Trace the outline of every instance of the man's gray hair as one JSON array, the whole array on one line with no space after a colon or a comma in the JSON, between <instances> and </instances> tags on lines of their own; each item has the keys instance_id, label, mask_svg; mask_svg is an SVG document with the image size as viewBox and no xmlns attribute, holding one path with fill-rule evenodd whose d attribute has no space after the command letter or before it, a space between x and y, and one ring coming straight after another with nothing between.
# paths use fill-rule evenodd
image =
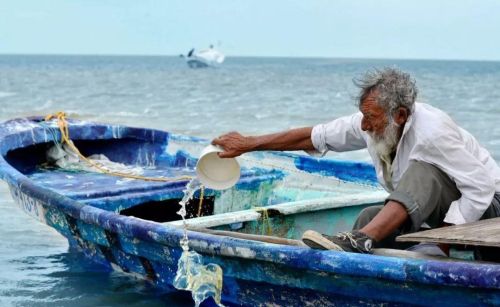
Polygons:
<instances>
[{"instance_id":1,"label":"man's gray hair","mask_svg":"<svg viewBox=\"0 0 500 307\"><path fill-rule=\"evenodd\" d=\"M354 84L361 89L358 98L358 108L371 91L377 90L377 100L378 104L391 116L394 111L400 107L406 108L410 114L414 111L414 105L418 91L415 80L407 73L395 68L385 68L380 70L376 69L365 73L361 78L353 80Z\"/></svg>"}]
</instances>

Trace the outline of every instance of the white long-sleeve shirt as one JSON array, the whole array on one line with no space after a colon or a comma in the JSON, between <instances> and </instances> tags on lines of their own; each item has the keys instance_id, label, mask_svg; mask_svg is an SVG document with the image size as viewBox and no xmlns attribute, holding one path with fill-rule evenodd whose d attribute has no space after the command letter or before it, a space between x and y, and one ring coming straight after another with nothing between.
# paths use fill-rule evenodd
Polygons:
<instances>
[{"instance_id":1,"label":"white long-sleeve shirt","mask_svg":"<svg viewBox=\"0 0 500 307\"><path fill-rule=\"evenodd\" d=\"M412 161L420 161L429 163L439 168L453 180L462 196L457 200L452 202L443 222L454 224L460 224L477 221L489 206L495 193L500 191L500 169L487 150L482 147L472 135L460 127L443 111L424 103L416 103L413 114L408 118L391 167L392 175L389 183L384 180L383 165L373 146L370 136L360 128L363 115L359 112L352 115L339 118L325 124L319 124L313 128L311 136L314 147L319 153L324 154L329 150L340 152L367 148L375 167L378 181L384 188L390 192L392 186L397 188L398 183Z\"/></svg>"}]
</instances>

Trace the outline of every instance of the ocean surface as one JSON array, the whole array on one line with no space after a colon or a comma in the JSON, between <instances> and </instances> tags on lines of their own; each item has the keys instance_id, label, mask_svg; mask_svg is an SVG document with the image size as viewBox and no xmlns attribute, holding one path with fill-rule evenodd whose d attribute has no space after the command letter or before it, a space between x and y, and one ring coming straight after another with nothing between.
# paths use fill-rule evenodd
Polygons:
<instances>
[{"instance_id":1,"label":"ocean surface","mask_svg":"<svg viewBox=\"0 0 500 307\"><path fill-rule=\"evenodd\" d=\"M228 58L222 66L216 69L189 69L182 59L177 57L75 56L36 56L0 55L0 121L31 115L44 115L64 110L71 117L89 120L147 127L210 138L232 130L247 134L271 133L294 127L310 126L356 111L354 98L358 91L351 81L369 69L395 66L413 74L420 90L419 101L429 103L447 112L457 123L477 137L480 143L491 152L496 161L500 161L500 62L397 60L278 58ZM191 306L190 297L180 293L165 294L153 289L146 283L124 274L101 272L80 256L68 252L68 246L64 238L50 228L35 221L21 212L13 202L4 182L0 185L0 306ZM369 160L366 151L330 155L342 159Z\"/></svg>"}]
</instances>

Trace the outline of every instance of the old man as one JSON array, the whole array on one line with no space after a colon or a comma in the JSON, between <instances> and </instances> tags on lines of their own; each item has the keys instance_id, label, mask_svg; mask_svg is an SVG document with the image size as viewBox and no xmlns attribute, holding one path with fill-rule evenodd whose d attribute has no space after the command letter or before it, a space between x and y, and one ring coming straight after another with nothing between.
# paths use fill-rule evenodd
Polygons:
<instances>
[{"instance_id":1,"label":"old man","mask_svg":"<svg viewBox=\"0 0 500 307\"><path fill-rule=\"evenodd\" d=\"M380 246L391 246L397 234L418 231L423 226L434 228L473 222L478 220L500 216L500 169L492 157L471 134L460 127L444 112L428 104L416 102L417 87L410 75L394 68L387 68L368 72L354 83L361 89L358 99L359 112L336 119L328 123L260 136L243 136L235 131L214 139L212 143L223 148L222 157L234 157L250 151L263 150L296 150L315 151L322 155L330 150L340 152L367 148L376 170L378 181L389 193L384 205L365 208L359 215L352 232L345 232L334 235L321 234L311 230L305 231L302 241L313 248L366 253L370 252L374 243Z\"/></svg>"}]
</instances>

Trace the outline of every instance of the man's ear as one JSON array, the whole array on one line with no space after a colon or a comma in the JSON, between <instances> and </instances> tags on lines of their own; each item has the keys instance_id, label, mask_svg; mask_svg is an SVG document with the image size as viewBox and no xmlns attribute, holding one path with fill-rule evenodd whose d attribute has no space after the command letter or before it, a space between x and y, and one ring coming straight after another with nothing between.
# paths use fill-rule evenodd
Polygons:
<instances>
[{"instance_id":1,"label":"man's ear","mask_svg":"<svg viewBox=\"0 0 500 307\"><path fill-rule=\"evenodd\" d=\"M407 120L409 115L407 109L403 107L400 107L394 112L393 117L395 121L398 125L403 125Z\"/></svg>"}]
</instances>

